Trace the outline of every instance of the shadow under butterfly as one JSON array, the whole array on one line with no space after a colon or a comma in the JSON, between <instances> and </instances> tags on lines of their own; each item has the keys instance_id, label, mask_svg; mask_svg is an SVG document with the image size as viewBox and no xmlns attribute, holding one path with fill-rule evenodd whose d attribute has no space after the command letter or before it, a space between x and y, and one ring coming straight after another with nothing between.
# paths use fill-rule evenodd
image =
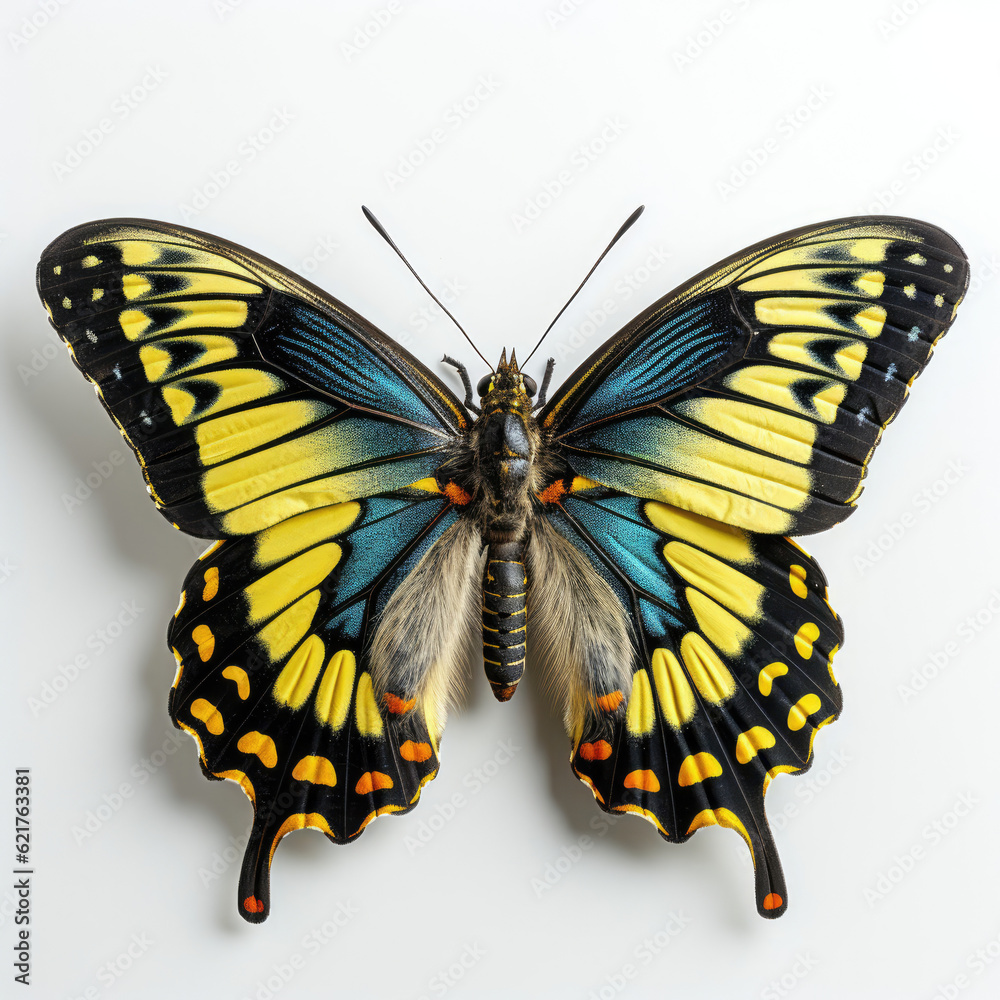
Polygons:
<instances>
[{"instance_id":1,"label":"shadow under butterfly","mask_svg":"<svg viewBox=\"0 0 1000 1000\"><path fill-rule=\"evenodd\" d=\"M340 844L352 841L376 816L409 811L437 770L441 731L472 637L480 626L487 679L501 702L514 695L528 650L562 700L573 769L605 811L641 815L673 842L714 824L738 831L754 858L757 910L768 918L784 913L788 896L763 804L772 777L809 767L815 734L841 711L841 692L830 666L844 635L818 564L788 536L824 531L852 513L872 451L951 322L969 280L962 248L937 227L905 218L860 216L797 229L742 251L658 300L598 349L546 400L554 362L549 360L540 389L510 352L477 385L455 360L467 394L462 402L419 360L338 300L258 254L204 233L146 220L109 219L70 229L43 251L37 285L51 321L134 451L158 509L180 530L215 541L189 572L168 636L178 666L168 705L175 724L195 737L206 777L239 782L256 811L240 877L239 911L251 923L269 914L269 867L282 836L313 827ZM589 273L641 213L635 211Z\"/></svg>"}]
</instances>

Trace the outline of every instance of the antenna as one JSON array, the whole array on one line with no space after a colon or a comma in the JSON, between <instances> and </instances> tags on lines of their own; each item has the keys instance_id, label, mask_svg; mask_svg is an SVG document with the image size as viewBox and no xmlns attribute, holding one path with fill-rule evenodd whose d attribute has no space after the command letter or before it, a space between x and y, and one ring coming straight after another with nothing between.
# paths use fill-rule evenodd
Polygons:
<instances>
[{"instance_id":1,"label":"antenna","mask_svg":"<svg viewBox=\"0 0 1000 1000\"><path fill-rule=\"evenodd\" d=\"M546 329L537 343L522 365L527 363L555 324L589 279L603 259L618 241L637 220L644 210L644 206L639 206L625 221L574 292Z\"/></svg>"},{"instance_id":2,"label":"antenna","mask_svg":"<svg viewBox=\"0 0 1000 1000\"><path fill-rule=\"evenodd\" d=\"M395 252L435 303L440 307L462 333L476 352L492 372L492 367L454 316L430 289L413 268L388 234L382 225L366 206L362 206L362 210L365 216L379 234Z\"/></svg>"}]
</instances>

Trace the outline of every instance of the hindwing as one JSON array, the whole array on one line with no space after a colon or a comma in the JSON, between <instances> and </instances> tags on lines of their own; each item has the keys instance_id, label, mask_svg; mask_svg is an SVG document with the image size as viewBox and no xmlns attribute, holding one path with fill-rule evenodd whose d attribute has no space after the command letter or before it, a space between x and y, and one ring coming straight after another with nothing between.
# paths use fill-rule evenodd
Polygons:
<instances>
[{"instance_id":1,"label":"hindwing","mask_svg":"<svg viewBox=\"0 0 1000 1000\"><path fill-rule=\"evenodd\" d=\"M605 810L641 814L669 841L683 841L702 826L719 825L736 829L748 844L755 865L758 909L763 916L780 916L788 901L777 853L764 812L764 792L774 775L809 767L814 733L838 715L842 698L831 665L843 637L841 624L827 600L825 579L818 565L790 539L749 533L673 506L613 491L578 478L545 507L546 523L535 530L554 531L584 555L618 599L633 639L630 676L621 690L594 689L572 699L568 723L573 739L572 766ZM535 620L535 631L549 632L554 625Z\"/></svg>"},{"instance_id":2,"label":"hindwing","mask_svg":"<svg viewBox=\"0 0 1000 1000\"><path fill-rule=\"evenodd\" d=\"M241 914L251 921L265 920L269 906L268 870L279 840L290 831L311 826L340 844L352 841L376 816L409 810L438 768L437 748L447 706L447 685L420 686L408 701L380 687L373 677L371 644L389 600L433 548L464 549L466 564L476 563L459 591L455 582L435 581L433 587L470 603L478 562L478 538L459 517L456 505L429 480L407 489L306 511L254 535L216 543L190 571L168 638L179 664L169 703L173 722L196 737L205 776L238 781L254 806L255 818L243 865L239 894ZM464 618L453 604L436 612L452 637L431 655L448 672L459 668ZM434 614L435 592L424 591L423 614ZM412 647L412 660L426 657L426 651Z\"/></svg>"}]
</instances>

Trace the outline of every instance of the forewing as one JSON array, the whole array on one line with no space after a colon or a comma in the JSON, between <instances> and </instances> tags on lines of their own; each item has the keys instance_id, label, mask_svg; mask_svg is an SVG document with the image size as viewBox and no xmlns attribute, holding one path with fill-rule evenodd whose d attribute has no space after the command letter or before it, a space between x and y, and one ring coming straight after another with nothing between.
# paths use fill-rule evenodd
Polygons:
<instances>
[{"instance_id":1,"label":"forewing","mask_svg":"<svg viewBox=\"0 0 1000 1000\"><path fill-rule=\"evenodd\" d=\"M659 301L582 365L544 410L540 420L575 473L637 496L658 500L757 532L799 534L820 531L844 519L854 508L871 453L953 319L968 282L968 262L961 248L944 231L913 219L877 217L844 219L788 233L737 254Z\"/></svg>"},{"instance_id":2,"label":"forewing","mask_svg":"<svg viewBox=\"0 0 1000 1000\"><path fill-rule=\"evenodd\" d=\"M757 908L764 917L780 916L788 901L775 845L765 817L764 792L775 774L808 768L815 732L838 715L842 698L830 664L843 636L840 622L826 599L826 581L817 563L790 539L750 533L659 502L628 496L579 479L552 489L544 511L549 524L586 556L620 601L631 629L634 646L630 688L620 695L600 691L588 700L579 698L569 721L573 739L572 767L605 810L642 814L670 841L684 841L699 828L716 824L734 829L746 840L755 863Z\"/></svg>"},{"instance_id":3,"label":"forewing","mask_svg":"<svg viewBox=\"0 0 1000 1000\"><path fill-rule=\"evenodd\" d=\"M44 250L37 272L38 289L53 324L141 462L150 492L160 511L180 529L211 539L251 533L312 508L398 489L430 475L442 462L442 448L469 423L461 404L421 363L346 306L266 259L215 237L154 222L124 219L91 223L68 231Z\"/></svg>"},{"instance_id":4,"label":"forewing","mask_svg":"<svg viewBox=\"0 0 1000 1000\"><path fill-rule=\"evenodd\" d=\"M427 696L405 705L377 690L372 681L370 646L386 604L433 546L470 545L469 532L461 533L459 510L431 479L412 488L310 510L254 535L216 543L190 571L168 638L179 664L169 703L173 722L196 737L205 775L237 781L253 803L255 816L240 879L239 908L244 918L257 922L266 918L269 906L268 872L277 843L289 831L311 826L341 844L355 839L376 816L409 810L438 768L437 745L444 719L439 697ZM464 623L454 607L443 628L459 629ZM426 594L425 609L430 614L434 594ZM413 649L414 659L427 653Z\"/></svg>"}]
</instances>

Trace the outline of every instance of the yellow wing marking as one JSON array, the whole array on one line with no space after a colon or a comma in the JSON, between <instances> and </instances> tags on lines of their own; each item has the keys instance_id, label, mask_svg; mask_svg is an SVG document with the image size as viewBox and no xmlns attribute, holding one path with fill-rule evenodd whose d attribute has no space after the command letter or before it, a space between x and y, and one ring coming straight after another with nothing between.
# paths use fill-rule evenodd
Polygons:
<instances>
[{"instance_id":1,"label":"yellow wing marking","mask_svg":"<svg viewBox=\"0 0 1000 1000\"><path fill-rule=\"evenodd\" d=\"M646 515L655 528L664 533L709 551L730 562L743 563L754 563L755 556L747 534L738 528L676 507L650 500L644 507Z\"/></svg>"},{"instance_id":2,"label":"yellow wing marking","mask_svg":"<svg viewBox=\"0 0 1000 1000\"><path fill-rule=\"evenodd\" d=\"M789 711L787 723L789 730L798 731L802 729L809 717L821 708L821 700L816 694L810 693L805 695L796 702Z\"/></svg>"},{"instance_id":3,"label":"yellow wing marking","mask_svg":"<svg viewBox=\"0 0 1000 1000\"><path fill-rule=\"evenodd\" d=\"M258 638L265 646L272 661L277 662L294 649L306 634L311 626L320 600L320 590L315 590L302 598L275 618L258 633Z\"/></svg>"},{"instance_id":4,"label":"yellow wing marking","mask_svg":"<svg viewBox=\"0 0 1000 1000\"><path fill-rule=\"evenodd\" d=\"M380 737L383 732L383 722L374 696L371 678L369 672L363 671L359 679L355 699L355 723L358 730L362 735L376 737Z\"/></svg>"},{"instance_id":5,"label":"yellow wing marking","mask_svg":"<svg viewBox=\"0 0 1000 1000\"><path fill-rule=\"evenodd\" d=\"M803 658L807 660L811 658L813 651L813 645L820 635L820 631L817 625L812 622L806 622L800 628L794 638L794 642L797 653Z\"/></svg>"},{"instance_id":6,"label":"yellow wing marking","mask_svg":"<svg viewBox=\"0 0 1000 1000\"><path fill-rule=\"evenodd\" d=\"M688 679L674 653L669 649L659 648L654 651L651 662L653 678L662 714L667 723L677 730L695 715L696 705L694 695Z\"/></svg>"},{"instance_id":7,"label":"yellow wing marking","mask_svg":"<svg viewBox=\"0 0 1000 1000\"><path fill-rule=\"evenodd\" d=\"M706 751L687 756L681 763L678 774L678 786L685 787L699 783L707 779L719 776L724 772L718 760L711 754Z\"/></svg>"},{"instance_id":8,"label":"yellow wing marking","mask_svg":"<svg viewBox=\"0 0 1000 1000\"><path fill-rule=\"evenodd\" d=\"M645 669L640 669L634 674L631 692L626 710L626 725L630 733L634 735L644 735L650 732L653 727L655 716L653 697L648 675Z\"/></svg>"},{"instance_id":9,"label":"yellow wing marking","mask_svg":"<svg viewBox=\"0 0 1000 1000\"><path fill-rule=\"evenodd\" d=\"M737 760L740 764L747 764L756 756L759 750L773 747L776 742L774 735L767 729L761 726L755 726L740 734L737 740L735 752Z\"/></svg>"},{"instance_id":10,"label":"yellow wing marking","mask_svg":"<svg viewBox=\"0 0 1000 1000\"><path fill-rule=\"evenodd\" d=\"M250 690L249 679L245 670L238 666L230 665L225 668L222 672L222 676L236 683L238 696L245 701L249 696Z\"/></svg>"},{"instance_id":11,"label":"yellow wing marking","mask_svg":"<svg viewBox=\"0 0 1000 1000\"><path fill-rule=\"evenodd\" d=\"M805 465L811 462L817 430L815 424L805 419L750 403L731 399L702 398L682 401L673 407L678 415L694 421L756 449L770 453L783 459ZM772 353L777 353L773 348L776 337L771 340ZM810 336L789 333L789 337Z\"/></svg>"},{"instance_id":12,"label":"yellow wing marking","mask_svg":"<svg viewBox=\"0 0 1000 1000\"><path fill-rule=\"evenodd\" d=\"M244 754L255 754L264 766L270 769L276 766L278 759L275 743L272 738L258 731L251 731L241 736L237 744L237 749Z\"/></svg>"},{"instance_id":13,"label":"yellow wing marking","mask_svg":"<svg viewBox=\"0 0 1000 1000\"><path fill-rule=\"evenodd\" d=\"M732 676L719 657L700 634L693 632L687 632L681 642L681 657L691 679L702 698L710 704L716 704L731 696L735 690L735 682Z\"/></svg>"},{"instance_id":14,"label":"yellow wing marking","mask_svg":"<svg viewBox=\"0 0 1000 1000\"><path fill-rule=\"evenodd\" d=\"M326 757L314 755L304 757L298 761L292 771L292 778L296 780L333 787L337 784L336 768Z\"/></svg>"},{"instance_id":15,"label":"yellow wing marking","mask_svg":"<svg viewBox=\"0 0 1000 1000\"><path fill-rule=\"evenodd\" d=\"M284 560L326 539L343 533L357 520L361 509L358 503L350 501L318 508L281 522L261 533L256 540L255 560L258 566L265 567Z\"/></svg>"},{"instance_id":16,"label":"yellow wing marking","mask_svg":"<svg viewBox=\"0 0 1000 1000\"><path fill-rule=\"evenodd\" d=\"M300 643L280 673L273 687L273 695L278 702L296 710L302 707L312 692L324 662L325 656L325 645L318 635L312 634Z\"/></svg>"},{"instance_id":17,"label":"yellow wing marking","mask_svg":"<svg viewBox=\"0 0 1000 1000\"><path fill-rule=\"evenodd\" d=\"M329 542L316 546L285 562L247 586L243 592L249 606L248 618L253 623L257 623L268 619L310 590L321 585L341 559L342 549L336 543Z\"/></svg>"},{"instance_id":18,"label":"yellow wing marking","mask_svg":"<svg viewBox=\"0 0 1000 1000\"><path fill-rule=\"evenodd\" d=\"M758 678L758 687L762 695L766 697L770 695L772 690L773 680L788 673L788 669L787 665L781 662L774 662L761 669Z\"/></svg>"},{"instance_id":19,"label":"yellow wing marking","mask_svg":"<svg viewBox=\"0 0 1000 1000\"><path fill-rule=\"evenodd\" d=\"M191 704L189 709L192 716L202 722L210 734L217 736L224 732L224 720L216 706L204 699L196 699Z\"/></svg>"},{"instance_id":20,"label":"yellow wing marking","mask_svg":"<svg viewBox=\"0 0 1000 1000\"><path fill-rule=\"evenodd\" d=\"M802 403L793 391L795 384L804 380L813 383L819 378L802 372L797 369L765 365L752 365L727 376L724 383L727 388L746 396L831 424L836 421L839 407L846 395L847 387L843 382L818 379L824 384L813 396L810 403ZM806 490L811 480L806 470L802 470ZM803 498L800 507L806 502Z\"/></svg>"},{"instance_id":21,"label":"yellow wing marking","mask_svg":"<svg viewBox=\"0 0 1000 1000\"><path fill-rule=\"evenodd\" d=\"M663 553L669 565L685 580L704 594L723 605L746 621L754 622L760 617L762 602L766 589L748 576L700 550L681 542L669 542L664 546Z\"/></svg>"},{"instance_id":22,"label":"yellow wing marking","mask_svg":"<svg viewBox=\"0 0 1000 1000\"><path fill-rule=\"evenodd\" d=\"M690 587L685 589L685 595L695 616L700 630L710 642L727 655L738 656L753 638L753 633L737 618L701 592Z\"/></svg>"},{"instance_id":23,"label":"yellow wing marking","mask_svg":"<svg viewBox=\"0 0 1000 1000\"><path fill-rule=\"evenodd\" d=\"M334 731L339 730L343 725L349 713L356 669L355 655L349 650L340 650L332 656L324 672L315 701L315 710L317 718L321 723L329 724Z\"/></svg>"}]
</instances>

